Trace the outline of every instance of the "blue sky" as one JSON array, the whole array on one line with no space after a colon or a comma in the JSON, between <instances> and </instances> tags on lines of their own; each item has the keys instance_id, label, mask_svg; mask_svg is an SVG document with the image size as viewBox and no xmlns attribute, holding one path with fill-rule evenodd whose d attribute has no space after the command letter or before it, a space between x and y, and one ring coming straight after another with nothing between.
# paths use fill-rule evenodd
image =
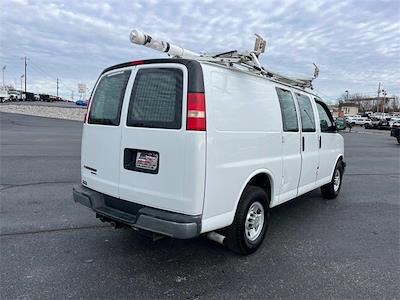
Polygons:
<instances>
[{"instance_id":1,"label":"blue sky","mask_svg":"<svg viewBox=\"0 0 400 300\"><path fill-rule=\"evenodd\" d=\"M23 56L28 56L28 90L55 94L57 77L61 78L60 95L70 98L72 89L77 93L77 83L82 82L91 87L102 69L111 65L131 60L144 58L165 57L162 53L131 44L129 40L129 32L135 28L195 51L222 51L234 49L244 50L253 48L255 32L261 35L268 41L268 48L261 61L264 66L280 73L310 75L313 71L313 61L320 67L320 76L314 83L316 91L327 101L333 101L347 90L351 93L363 93L373 96L380 81L390 95L400 95L400 0L372 1L367 0L349 1L286 0L274 1L162 1L158 0L136 1L100 1L0 0L0 67L7 65L5 75L7 84L15 83L20 87L20 76L23 72Z\"/></svg>"}]
</instances>

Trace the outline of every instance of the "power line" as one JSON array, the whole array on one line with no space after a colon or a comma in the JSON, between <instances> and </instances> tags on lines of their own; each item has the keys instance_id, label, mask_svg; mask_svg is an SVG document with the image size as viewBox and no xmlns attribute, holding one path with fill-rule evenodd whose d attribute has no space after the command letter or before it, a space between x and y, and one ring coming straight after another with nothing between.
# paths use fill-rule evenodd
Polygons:
<instances>
[{"instance_id":1,"label":"power line","mask_svg":"<svg viewBox=\"0 0 400 300\"><path fill-rule=\"evenodd\" d=\"M38 64L33 63L31 59L29 59L32 65L33 66L39 71L45 75L45 76L56 80L57 84L57 91L58 89L58 85L59 83L65 87L63 88L69 89L67 90L72 91L75 89L73 89L65 84L65 83L56 76L51 76L55 74L50 74L50 72L48 72L43 69L37 65Z\"/></svg>"}]
</instances>

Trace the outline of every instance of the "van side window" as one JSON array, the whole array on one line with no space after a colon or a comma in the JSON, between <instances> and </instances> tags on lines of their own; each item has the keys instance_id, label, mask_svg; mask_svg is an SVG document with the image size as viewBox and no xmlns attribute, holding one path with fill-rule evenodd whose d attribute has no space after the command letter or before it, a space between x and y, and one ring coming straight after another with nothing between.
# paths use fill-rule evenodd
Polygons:
<instances>
[{"instance_id":1,"label":"van side window","mask_svg":"<svg viewBox=\"0 0 400 300\"><path fill-rule=\"evenodd\" d=\"M106 75L101 79L96 88L93 98L92 98L88 121L89 124L96 124L118 126L120 122L120 115L124 96L127 83L129 79L131 72L130 70L119 72Z\"/></svg>"},{"instance_id":2,"label":"van side window","mask_svg":"<svg viewBox=\"0 0 400 300\"><path fill-rule=\"evenodd\" d=\"M170 68L150 68L139 70L136 76L132 92L128 111L127 122L127 126L138 127L162 128L175 129L180 129L182 116L183 80L183 75L182 70Z\"/></svg>"},{"instance_id":3,"label":"van side window","mask_svg":"<svg viewBox=\"0 0 400 300\"><path fill-rule=\"evenodd\" d=\"M294 100L291 92L287 90L286 90L276 87L276 89L280 104L283 123L283 130L286 131L297 132L298 130L298 122L296 108Z\"/></svg>"},{"instance_id":4,"label":"van side window","mask_svg":"<svg viewBox=\"0 0 400 300\"><path fill-rule=\"evenodd\" d=\"M317 108L319 116L321 132L325 132L332 131L332 129L334 126L333 120L332 119L328 113L326 109L320 102L316 101Z\"/></svg>"},{"instance_id":5,"label":"van side window","mask_svg":"<svg viewBox=\"0 0 400 300\"><path fill-rule=\"evenodd\" d=\"M302 125L302 131L305 132L315 132L316 130L314 112L312 106L311 101L309 97L305 95L296 93L296 95L298 102L299 106Z\"/></svg>"}]
</instances>

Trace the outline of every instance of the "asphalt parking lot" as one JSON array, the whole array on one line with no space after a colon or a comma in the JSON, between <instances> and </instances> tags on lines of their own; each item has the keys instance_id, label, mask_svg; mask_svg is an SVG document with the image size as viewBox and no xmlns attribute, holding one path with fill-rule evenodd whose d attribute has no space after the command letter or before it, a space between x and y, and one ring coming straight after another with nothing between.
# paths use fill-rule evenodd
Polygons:
<instances>
[{"instance_id":1,"label":"asphalt parking lot","mask_svg":"<svg viewBox=\"0 0 400 300\"><path fill-rule=\"evenodd\" d=\"M319 191L311 192L290 202L273 209L271 226L263 246L253 256L241 257L204 238L189 240L175 240L167 238L154 242L130 230L123 229L115 230L95 219L95 214L72 201L72 186L80 181L80 148L81 122L0 113L1 137L1 195L0 225L1 299L59 298L105 298L109 299L138 298L142 299L153 298L215 299L258 298L320 299L329 298L400 298L400 264L399 252L400 220L400 146L386 131L375 134L345 133L345 159L348 164L340 197L333 201L322 200Z\"/></svg>"}]
</instances>

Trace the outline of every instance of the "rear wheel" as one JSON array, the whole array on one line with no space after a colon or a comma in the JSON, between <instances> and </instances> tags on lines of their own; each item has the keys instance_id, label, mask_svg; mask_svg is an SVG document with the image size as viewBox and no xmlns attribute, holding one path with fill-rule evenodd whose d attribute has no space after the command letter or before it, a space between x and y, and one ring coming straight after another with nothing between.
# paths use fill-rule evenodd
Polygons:
<instances>
[{"instance_id":1,"label":"rear wheel","mask_svg":"<svg viewBox=\"0 0 400 300\"><path fill-rule=\"evenodd\" d=\"M337 197L340 191L342 183L343 170L343 166L341 161L339 161L336 165L332 178L331 182L321 187L321 191L322 195L325 199L333 199Z\"/></svg>"},{"instance_id":2,"label":"rear wheel","mask_svg":"<svg viewBox=\"0 0 400 300\"><path fill-rule=\"evenodd\" d=\"M246 255L255 252L262 243L264 239L268 226L269 218L269 196L262 188L254 186L250 186L245 189L239 202L233 223L227 230L226 234L225 245L230 249L240 254Z\"/></svg>"}]
</instances>

